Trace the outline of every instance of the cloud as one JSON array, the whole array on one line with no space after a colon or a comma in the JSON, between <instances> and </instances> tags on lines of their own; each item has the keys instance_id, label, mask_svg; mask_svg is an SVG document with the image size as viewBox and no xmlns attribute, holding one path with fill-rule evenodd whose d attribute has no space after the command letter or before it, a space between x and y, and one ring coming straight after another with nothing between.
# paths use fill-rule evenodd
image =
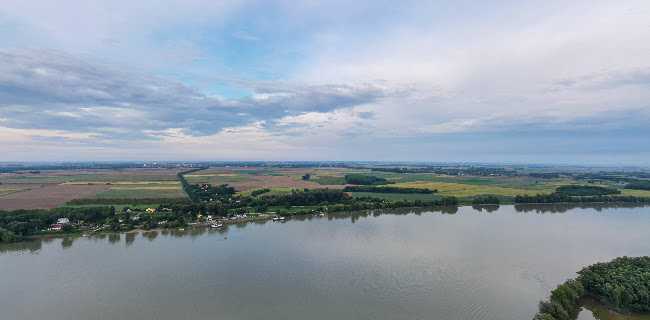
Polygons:
<instances>
[{"instance_id":1,"label":"cloud","mask_svg":"<svg viewBox=\"0 0 650 320\"><path fill-rule=\"evenodd\" d=\"M649 6L646 1L545 1L488 5L481 2L430 2L414 1L378 6L371 1L332 1L315 3L228 1L162 1L94 3L70 0L64 5L29 0L0 8L0 33L0 97L0 125L13 129L90 134L89 139L76 139L75 143L104 148L104 154L128 154L146 146L184 150L183 143L194 146L194 154L228 158L232 154L254 158L255 154L245 150L270 146L263 154L273 158L273 147L282 156L353 156L380 160L399 156L425 159L433 154L422 150L448 150L450 155L464 153L463 146L477 146L467 139L494 138L482 151L498 150L494 145L527 145L509 136L527 137L533 133L572 136L602 132L622 132L621 141L642 146L640 135L650 118L650 75L647 54L650 49ZM63 148L71 137L39 137ZM207 148L219 149L213 140L228 146L228 150L208 152ZM26 131L14 133L35 140ZM65 8L76 7L74 16ZM149 153L163 156L162 150Z\"/></svg>"},{"instance_id":2,"label":"cloud","mask_svg":"<svg viewBox=\"0 0 650 320\"><path fill-rule=\"evenodd\" d=\"M175 81L171 81L121 65L88 58L73 56L60 51L40 50L2 50L0 54L0 109L5 119L5 124L19 128L37 128L61 130L93 131L101 127L121 128L137 137L141 130L154 130L158 128L183 128L188 134L207 135L221 131L224 127L243 126L256 121L278 119L288 115L314 111L324 112L371 102L382 97L385 93L381 88L371 85L309 85L278 82L242 82L252 95L238 99L226 99L202 93L199 89Z\"/></svg>"},{"instance_id":3,"label":"cloud","mask_svg":"<svg viewBox=\"0 0 650 320\"><path fill-rule=\"evenodd\" d=\"M231 35L234 36L232 37L239 39L253 41L261 40L261 38L252 35L247 32L243 31L239 31Z\"/></svg>"}]
</instances>

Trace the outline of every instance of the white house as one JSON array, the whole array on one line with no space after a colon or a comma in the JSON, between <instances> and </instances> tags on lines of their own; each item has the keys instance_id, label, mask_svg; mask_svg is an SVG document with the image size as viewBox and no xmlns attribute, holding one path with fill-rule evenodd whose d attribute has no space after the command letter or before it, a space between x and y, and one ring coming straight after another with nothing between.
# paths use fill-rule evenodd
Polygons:
<instances>
[{"instance_id":1,"label":"white house","mask_svg":"<svg viewBox=\"0 0 650 320\"><path fill-rule=\"evenodd\" d=\"M70 222L68 218L59 218L57 222L57 224L69 223Z\"/></svg>"}]
</instances>

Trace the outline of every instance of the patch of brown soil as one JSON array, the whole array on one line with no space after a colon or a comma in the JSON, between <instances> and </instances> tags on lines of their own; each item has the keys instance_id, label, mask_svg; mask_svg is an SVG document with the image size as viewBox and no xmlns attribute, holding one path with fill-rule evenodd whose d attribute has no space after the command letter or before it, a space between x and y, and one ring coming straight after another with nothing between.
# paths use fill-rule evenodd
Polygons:
<instances>
[{"instance_id":1,"label":"patch of brown soil","mask_svg":"<svg viewBox=\"0 0 650 320\"><path fill-rule=\"evenodd\" d=\"M0 196L0 210L30 209L50 209L62 205L71 200L88 196L98 193L105 190L111 186L108 185L52 185L36 189L28 190L9 194L4 196Z\"/></svg>"}]
</instances>

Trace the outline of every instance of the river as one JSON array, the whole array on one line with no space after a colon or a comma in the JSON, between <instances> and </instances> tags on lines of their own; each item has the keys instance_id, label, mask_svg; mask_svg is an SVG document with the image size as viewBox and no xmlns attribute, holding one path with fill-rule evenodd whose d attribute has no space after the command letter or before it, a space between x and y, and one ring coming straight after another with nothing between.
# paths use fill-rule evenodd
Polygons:
<instances>
[{"instance_id":1,"label":"river","mask_svg":"<svg viewBox=\"0 0 650 320\"><path fill-rule=\"evenodd\" d=\"M1 319L440 319L531 319L536 311L538 301L546 298L556 285L576 276L575 272L588 265L622 256L650 255L650 207L580 207L556 205L447 208L443 210L429 209L392 210L295 218L280 222L267 221L228 226L221 229L200 229L93 236L89 238L52 238L20 243L0 245L0 314ZM616 317L586 298L575 312L575 319L650 319L650 316Z\"/></svg>"}]
</instances>

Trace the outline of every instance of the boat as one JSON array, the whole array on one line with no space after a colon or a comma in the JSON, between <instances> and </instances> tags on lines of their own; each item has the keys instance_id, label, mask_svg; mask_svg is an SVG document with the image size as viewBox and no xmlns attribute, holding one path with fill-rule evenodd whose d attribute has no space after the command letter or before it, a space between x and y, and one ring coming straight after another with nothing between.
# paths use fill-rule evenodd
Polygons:
<instances>
[{"instance_id":1,"label":"boat","mask_svg":"<svg viewBox=\"0 0 650 320\"><path fill-rule=\"evenodd\" d=\"M224 225L220 223L219 223L215 223L211 225L211 228L220 228Z\"/></svg>"},{"instance_id":2,"label":"boat","mask_svg":"<svg viewBox=\"0 0 650 320\"><path fill-rule=\"evenodd\" d=\"M280 218L276 216L271 219L274 221L279 221L280 219Z\"/></svg>"},{"instance_id":3,"label":"boat","mask_svg":"<svg viewBox=\"0 0 650 320\"><path fill-rule=\"evenodd\" d=\"M279 220L285 220L285 217L279 217Z\"/></svg>"}]
</instances>

